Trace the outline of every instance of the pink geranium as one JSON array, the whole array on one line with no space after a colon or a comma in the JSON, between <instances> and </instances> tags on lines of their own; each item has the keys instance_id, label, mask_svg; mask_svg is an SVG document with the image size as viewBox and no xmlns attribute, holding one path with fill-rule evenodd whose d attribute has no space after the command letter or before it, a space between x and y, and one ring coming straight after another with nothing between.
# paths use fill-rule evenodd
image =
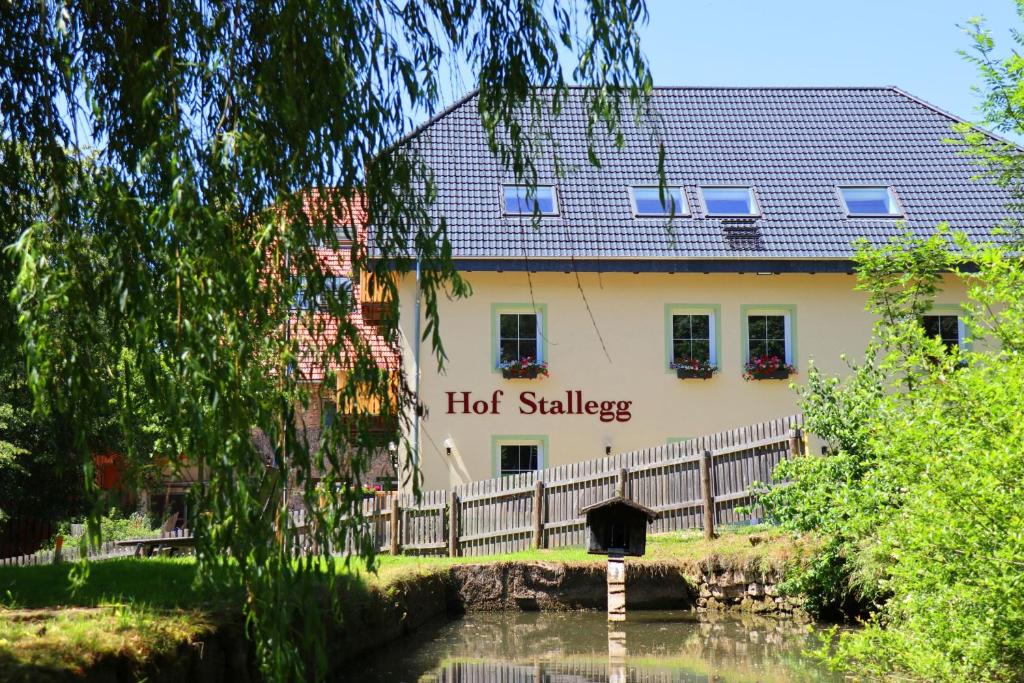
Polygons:
<instances>
[{"instance_id":1,"label":"pink geranium","mask_svg":"<svg viewBox=\"0 0 1024 683\"><path fill-rule=\"evenodd\" d=\"M796 368L777 355L761 355L751 357L745 365L744 379L749 380L758 379L782 371L788 374L796 374Z\"/></svg>"}]
</instances>

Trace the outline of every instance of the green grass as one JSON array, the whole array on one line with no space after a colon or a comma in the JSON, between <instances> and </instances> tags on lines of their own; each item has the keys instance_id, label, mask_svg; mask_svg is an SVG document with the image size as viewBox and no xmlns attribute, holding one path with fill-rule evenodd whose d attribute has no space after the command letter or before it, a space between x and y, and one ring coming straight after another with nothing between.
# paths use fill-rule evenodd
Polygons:
<instances>
[{"instance_id":1,"label":"green grass","mask_svg":"<svg viewBox=\"0 0 1024 683\"><path fill-rule=\"evenodd\" d=\"M59 672L83 673L98 661L115 656L126 659L140 665L152 656L173 651L183 642L192 642L216 629L216 620L202 610L159 610L129 605L109 605L98 607L70 607L36 610L14 610L0 609L0 680L45 680Z\"/></svg>"},{"instance_id":2,"label":"green grass","mask_svg":"<svg viewBox=\"0 0 1024 683\"><path fill-rule=\"evenodd\" d=\"M32 680L59 671L82 672L104 657L117 656L138 663L201 637L215 627L217 611L230 607L228 596L211 594L195 587L196 565L192 559L143 559L125 558L91 564L83 582L76 588L70 576L72 565L48 565L0 568L0 680Z\"/></svg>"},{"instance_id":3,"label":"green grass","mask_svg":"<svg viewBox=\"0 0 1024 683\"><path fill-rule=\"evenodd\" d=\"M217 600L219 596L200 590L194 586L196 567L192 558L158 558L146 559L124 558L93 563L88 566L88 574L84 582L76 589L69 575L72 565L43 565L24 567L0 567L0 605L17 608L90 607L114 603L136 604L156 609L188 608L199 607Z\"/></svg>"},{"instance_id":4,"label":"green grass","mask_svg":"<svg viewBox=\"0 0 1024 683\"><path fill-rule=\"evenodd\" d=\"M196 563L190 558L122 558L91 564L85 581L76 590L69 576L70 565L42 565L26 567L0 567L0 606L15 608L91 607L114 603L132 604L158 609L191 609L229 601L229 597L195 587ZM669 563L689 570L712 557L725 566L756 565L766 569L779 568L804 556L809 546L798 542L776 529L764 527L739 527L725 530L720 538L710 542L704 540L699 530L652 535L648 539L646 557L629 559L631 563ZM454 564L540 561L573 564L604 564L604 556L589 554L581 548L560 548L475 557L390 556L382 554L376 558L376 576L369 572L362 560L353 560L347 567L339 562L340 571L371 583L384 583L404 576L438 571ZM762 541L754 546L750 541L753 535Z\"/></svg>"},{"instance_id":5,"label":"green grass","mask_svg":"<svg viewBox=\"0 0 1024 683\"><path fill-rule=\"evenodd\" d=\"M240 597L197 587L195 561L190 558L123 558L91 564L84 580L76 588L69 574L72 565L45 565L26 567L0 567L0 681L26 676L26 671L82 671L98 659L116 654L136 662L206 634L225 614L238 611ZM812 546L771 528L743 527L723 530L721 538L706 542L698 530L649 536L645 558L630 558L630 563L660 563L679 567L684 573L695 574L710 558L723 567L757 567L763 569L780 569L807 556ZM353 603L371 600L371 591L386 591L389 585L421 575L442 572L454 564L545 561L576 565L605 563L605 558L576 547L475 557L378 556L372 573L361 559L339 564L340 588Z\"/></svg>"}]
</instances>

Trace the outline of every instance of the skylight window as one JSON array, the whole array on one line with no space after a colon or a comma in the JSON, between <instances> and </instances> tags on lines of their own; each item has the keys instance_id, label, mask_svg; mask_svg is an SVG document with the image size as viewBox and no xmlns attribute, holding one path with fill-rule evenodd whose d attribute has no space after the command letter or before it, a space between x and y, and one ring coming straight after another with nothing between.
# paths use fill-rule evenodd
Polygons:
<instances>
[{"instance_id":1,"label":"skylight window","mask_svg":"<svg viewBox=\"0 0 1024 683\"><path fill-rule=\"evenodd\" d=\"M875 217L898 216L903 214L891 188L884 186L850 186L838 188L848 216L860 216Z\"/></svg>"},{"instance_id":2,"label":"skylight window","mask_svg":"<svg viewBox=\"0 0 1024 683\"><path fill-rule=\"evenodd\" d=\"M669 187L662 189L655 186L635 186L631 188L633 201L634 214L639 217L650 216L660 216L689 215L689 209L685 195L680 187Z\"/></svg>"},{"instance_id":3,"label":"skylight window","mask_svg":"<svg viewBox=\"0 0 1024 683\"><path fill-rule=\"evenodd\" d=\"M745 186L708 186L700 188L704 209L708 216L747 217L760 215L760 211L753 193L752 188Z\"/></svg>"},{"instance_id":4,"label":"skylight window","mask_svg":"<svg viewBox=\"0 0 1024 683\"><path fill-rule=\"evenodd\" d=\"M507 215L532 215L536 212L542 215L558 215L558 209L554 186L536 186L531 194L529 186L507 185L504 188L504 210Z\"/></svg>"}]
</instances>

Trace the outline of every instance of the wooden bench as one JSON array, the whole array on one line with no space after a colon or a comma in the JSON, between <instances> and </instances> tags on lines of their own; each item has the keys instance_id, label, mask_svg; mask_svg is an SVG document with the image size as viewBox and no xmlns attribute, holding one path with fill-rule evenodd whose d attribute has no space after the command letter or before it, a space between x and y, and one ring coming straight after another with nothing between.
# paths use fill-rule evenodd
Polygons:
<instances>
[{"instance_id":1,"label":"wooden bench","mask_svg":"<svg viewBox=\"0 0 1024 683\"><path fill-rule=\"evenodd\" d=\"M191 535L166 535L174 531L179 514L175 512L170 515L161 526L160 531L161 537L130 539L115 542L119 546L135 546L135 557L151 557L154 552L165 555L183 554L184 550L193 546L194 540Z\"/></svg>"}]
</instances>

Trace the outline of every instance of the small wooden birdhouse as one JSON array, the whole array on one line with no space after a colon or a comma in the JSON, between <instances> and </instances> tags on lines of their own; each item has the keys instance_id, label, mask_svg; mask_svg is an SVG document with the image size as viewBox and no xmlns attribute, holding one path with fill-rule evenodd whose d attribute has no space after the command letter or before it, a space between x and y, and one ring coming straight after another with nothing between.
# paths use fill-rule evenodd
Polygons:
<instances>
[{"instance_id":1,"label":"small wooden birdhouse","mask_svg":"<svg viewBox=\"0 0 1024 683\"><path fill-rule=\"evenodd\" d=\"M593 554L635 556L643 556L645 553L647 526L658 517L658 513L620 494L604 501L582 508L579 513L585 515L589 539L588 553Z\"/></svg>"}]
</instances>

